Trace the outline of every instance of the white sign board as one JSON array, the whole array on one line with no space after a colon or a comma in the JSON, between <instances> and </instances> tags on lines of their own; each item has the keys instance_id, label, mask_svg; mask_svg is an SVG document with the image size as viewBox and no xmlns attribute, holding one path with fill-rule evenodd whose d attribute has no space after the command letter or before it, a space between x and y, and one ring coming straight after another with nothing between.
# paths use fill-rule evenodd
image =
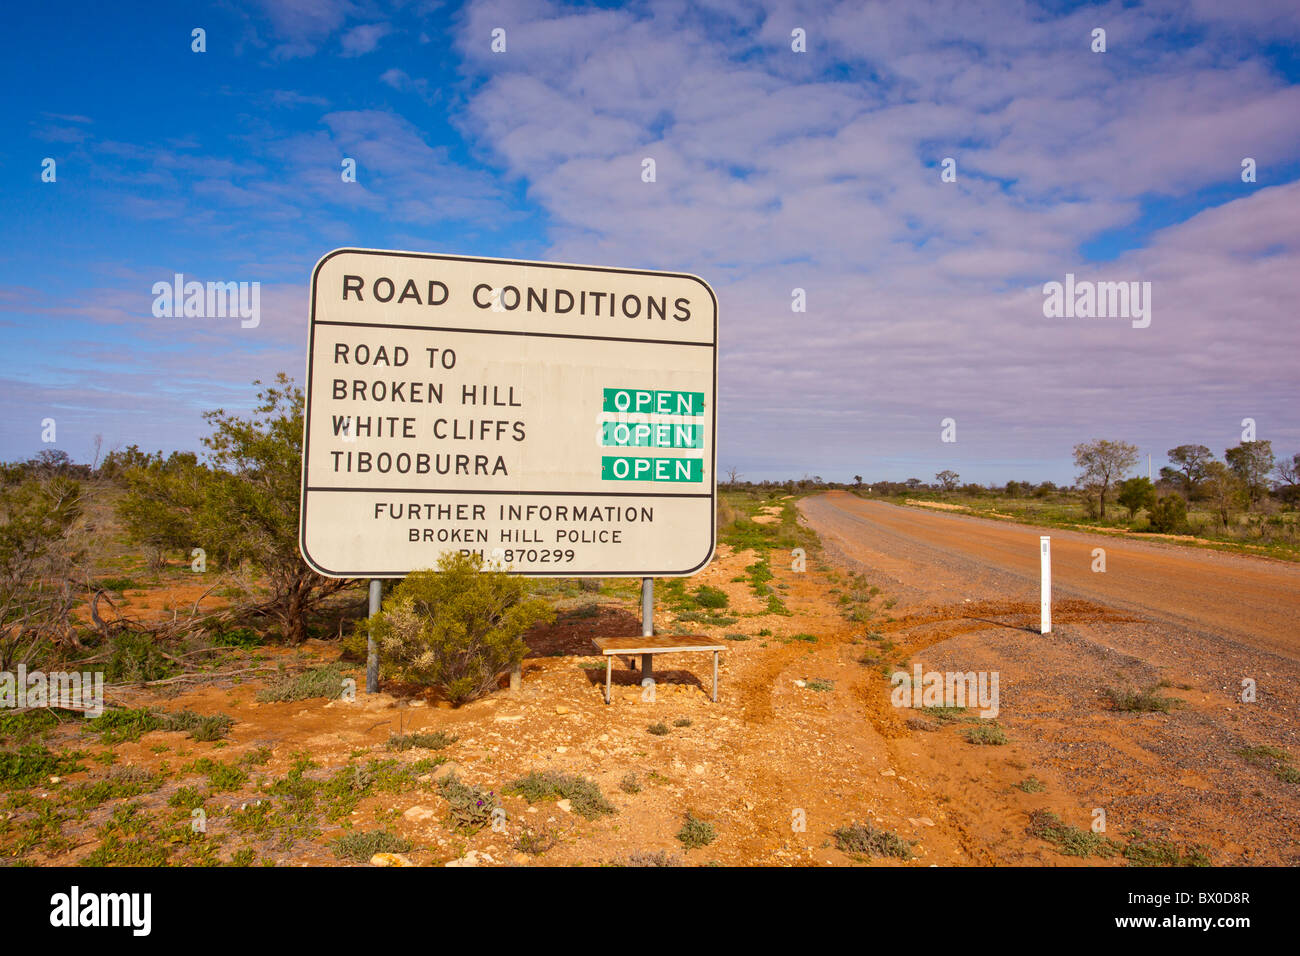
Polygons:
<instances>
[{"instance_id":1,"label":"white sign board","mask_svg":"<svg viewBox=\"0 0 1300 956\"><path fill-rule=\"evenodd\" d=\"M515 573L546 576L682 576L700 570L713 555L715 536L717 368L717 302L711 287L692 275L570 265L340 248L319 260L311 284L300 534L300 549L309 566L331 577L395 577L435 565L445 550L474 551Z\"/></svg>"}]
</instances>

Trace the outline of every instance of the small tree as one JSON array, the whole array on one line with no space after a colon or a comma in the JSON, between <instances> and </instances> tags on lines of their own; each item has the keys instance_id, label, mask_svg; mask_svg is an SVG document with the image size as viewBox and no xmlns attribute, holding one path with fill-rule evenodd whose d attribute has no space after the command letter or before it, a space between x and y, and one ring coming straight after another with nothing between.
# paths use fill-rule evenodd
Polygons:
<instances>
[{"instance_id":1,"label":"small tree","mask_svg":"<svg viewBox=\"0 0 1300 956\"><path fill-rule=\"evenodd\" d=\"M1149 510L1156 504L1156 494L1154 486L1147 477L1133 477L1120 483L1117 502L1128 510L1130 521L1134 519L1138 510L1145 508Z\"/></svg>"},{"instance_id":2,"label":"small tree","mask_svg":"<svg viewBox=\"0 0 1300 956\"><path fill-rule=\"evenodd\" d=\"M271 597L258 610L274 618L288 644L298 644L307 637L307 615L325 599L353 582L327 578L310 569L299 552L298 539L303 423L303 391L281 372L274 383L258 393L259 403L247 419L218 409L204 415L214 431L202 441L209 450L210 465L200 464L192 453L176 453L164 462L157 456L130 456L124 478L129 490L120 507L123 518L138 540L158 546L203 548L209 557L229 566L247 561L260 572Z\"/></svg>"},{"instance_id":3,"label":"small tree","mask_svg":"<svg viewBox=\"0 0 1300 956\"><path fill-rule=\"evenodd\" d=\"M521 662L527 650L521 635L533 624L553 620L555 611L543 600L529 597L533 584L527 579L484 569L481 554L448 552L440 558L437 571L416 571L406 577L385 602L382 610L365 622L375 636L382 667L399 678L441 689L456 704L480 697L494 688L499 675Z\"/></svg>"},{"instance_id":4,"label":"small tree","mask_svg":"<svg viewBox=\"0 0 1300 956\"><path fill-rule=\"evenodd\" d=\"M946 493L956 488L960 477L955 471L946 469L934 475L936 479Z\"/></svg>"},{"instance_id":5,"label":"small tree","mask_svg":"<svg viewBox=\"0 0 1300 956\"><path fill-rule=\"evenodd\" d=\"M0 482L0 671L10 671L37 658L41 651L77 643L71 615L77 555L69 534L81 512L81 488L77 482L63 476L24 478L8 473Z\"/></svg>"},{"instance_id":6,"label":"small tree","mask_svg":"<svg viewBox=\"0 0 1300 956\"><path fill-rule=\"evenodd\" d=\"M1208 447L1198 444L1188 444L1175 447L1166 453L1173 467L1168 469L1162 468L1161 475L1181 481L1186 499L1190 501L1197 491L1199 483L1205 476L1206 465L1213 460L1213 455Z\"/></svg>"},{"instance_id":7,"label":"small tree","mask_svg":"<svg viewBox=\"0 0 1300 956\"><path fill-rule=\"evenodd\" d=\"M1252 508L1269 490L1268 476L1274 467L1275 457L1271 447L1271 440L1256 440L1242 444L1225 452L1226 462L1240 481L1248 503Z\"/></svg>"},{"instance_id":8,"label":"small tree","mask_svg":"<svg viewBox=\"0 0 1300 956\"><path fill-rule=\"evenodd\" d=\"M1203 483L1203 489L1206 499L1226 530L1233 512L1242 505L1245 494L1240 478L1222 462L1215 461L1208 463Z\"/></svg>"},{"instance_id":9,"label":"small tree","mask_svg":"<svg viewBox=\"0 0 1300 956\"><path fill-rule=\"evenodd\" d=\"M1111 486L1133 468L1137 461L1138 451L1137 447L1127 442L1098 439L1077 445L1074 449L1074 462L1082 470L1078 480L1083 487L1085 495L1095 498L1097 514L1104 521L1106 513L1106 499Z\"/></svg>"},{"instance_id":10,"label":"small tree","mask_svg":"<svg viewBox=\"0 0 1300 956\"><path fill-rule=\"evenodd\" d=\"M1296 453L1290 460L1284 458L1277 466L1276 470L1279 478L1277 493L1280 498L1289 504L1294 504L1300 500L1300 453Z\"/></svg>"}]
</instances>

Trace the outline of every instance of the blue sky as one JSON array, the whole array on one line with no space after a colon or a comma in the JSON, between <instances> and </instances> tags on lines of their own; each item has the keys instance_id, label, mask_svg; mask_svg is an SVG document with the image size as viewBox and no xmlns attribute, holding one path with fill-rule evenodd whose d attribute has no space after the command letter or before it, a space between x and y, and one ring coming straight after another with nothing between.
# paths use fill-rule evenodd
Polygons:
<instances>
[{"instance_id":1,"label":"blue sky","mask_svg":"<svg viewBox=\"0 0 1300 956\"><path fill-rule=\"evenodd\" d=\"M627 5L267 0L257 3L35 7L12 12L0 72L5 85L0 269L1 459L26 458L41 449L41 420L56 419L59 446L84 461L94 445L197 448L205 408L248 406L251 380L285 369L301 377L309 269L326 250L347 245L680 270L704 275L720 294L722 333L719 463L751 477L908 478L952 467L968 480L1071 479L1070 447L1091 437L1123 438L1156 455L1181 442L1236 445L1246 416L1286 455L1300 450L1295 381L1300 251L1300 18L1293 4L1089 4L650 3ZM262 325L241 330L237 320L153 318L151 286L178 271L193 279L262 283ZM1121 319L1046 319L1041 286L1069 273L1099 281L1151 281L1154 320L1142 330ZM342 158L357 159L358 182L341 182ZM956 158L958 182L940 181L942 158ZM1257 182L1241 182L1241 158L1257 160ZM808 312L790 312L792 289L806 290ZM939 441L945 417L957 420L957 443ZM645 156L657 160L656 183L639 178ZM192 28L206 30L206 53L191 52ZM43 158L56 159L57 182L41 182ZM1107 52L1089 50L1096 27L1107 30ZM807 53L791 51L793 28L807 32ZM506 53L490 50L495 28L506 30Z\"/></svg>"}]
</instances>

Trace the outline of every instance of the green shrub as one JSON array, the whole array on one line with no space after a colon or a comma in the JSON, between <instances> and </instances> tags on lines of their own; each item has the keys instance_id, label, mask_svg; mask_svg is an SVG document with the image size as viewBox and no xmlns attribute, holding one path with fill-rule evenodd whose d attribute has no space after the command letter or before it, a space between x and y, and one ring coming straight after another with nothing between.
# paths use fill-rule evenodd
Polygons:
<instances>
[{"instance_id":1,"label":"green shrub","mask_svg":"<svg viewBox=\"0 0 1300 956\"><path fill-rule=\"evenodd\" d=\"M901 838L891 832L879 829L868 823L856 823L836 829L831 834L838 849L846 853L870 856L889 856L901 859L910 859L912 855L912 843Z\"/></svg>"},{"instance_id":2,"label":"green shrub","mask_svg":"<svg viewBox=\"0 0 1300 956\"><path fill-rule=\"evenodd\" d=\"M475 699L495 688L498 676L521 662L527 650L521 635L534 624L554 620L554 612L545 601L529 597L533 586L529 579L484 569L482 555L447 552L440 558L437 571L416 571L406 577L384 604L384 609L362 626L371 626L384 668L402 679L439 688L454 703Z\"/></svg>"},{"instance_id":3,"label":"green shrub","mask_svg":"<svg viewBox=\"0 0 1300 956\"><path fill-rule=\"evenodd\" d=\"M521 796L530 803L546 800L569 799L572 811L588 819L593 819L602 814L614 814L616 810L603 795L596 784L585 777L551 771L534 771L507 784L503 789L504 793Z\"/></svg>"},{"instance_id":4,"label":"green shrub","mask_svg":"<svg viewBox=\"0 0 1300 956\"><path fill-rule=\"evenodd\" d=\"M1152 530L1159 533L1175 533L1183 529L1187 522L1187 508L1186 503L1182 496L1176 493L1172 493L1159 499L1149 510L1149 520Z\"/></svg>"},{"instance_id":5,"label":"green shrub","mask_svg":"<svg viewBox=\"0 0 1300 956\"><path fill-rule=\"evenodd\" d=\"M516 850L534 856L538 856L544 853L556 844L557 838L551 831L544 829L534 830L528 826L524 826L512 844Z\"/></svg>"},{"instance_id":6,"label":"green shrub","mask_svg":"<svg viewBox=\"0 0 1300 956\"><path fill-rule=\"evenodd\" d=\"M261 646L264 642L262 636L252 629L247 627L236 627L219 629L210 635L210 639L214 645L242 649L249 649Z\"/></svg>"},{"instance_id":7,"label":"green shrub","mask_svg":"<svg viewBox=\"0 0 1300 956\"><path fill-rule=\"evenodd\" d=\"M463 783L454 773L439 781L439 793L449 805L450 818L453 828L463 833L470 834L477 832L490 823L493 812L498 805L495 795L479 787Z\"/></svg>"},{"instance_id":8,"label":"green shrub","mask_svg":"<svg viewBox=\"0 0 1300 956\"><path fill-rule=\"evenodd\" d=\"M699 848L711 844L716 838L716 830L712 823L700 819L689 813L685 817L683 824L676 837L687 849Z\"/></svg>"},{"instance_id":9,"label":"green shrub","mask_svg":"<svg viewBox=\"0 0 1300 956\"><path fill-rule=\"evenodd\" d=\"M172 674L176 667L155 644L152 637L148 634L125 631L111 638L109 657L105 665L105 680L111 682L148 682L162 679Z\"/></svg>"},{"instance_id":10,"label":"green shrub","mask_svg":"<svg viewBox=\"0 0 1300 956\"><path fill-rule=\"evenodd\" d=\"M343 664L335 662L295 674L282 673L265 688L257 693L257 700L264 702L293 702L316 698L341 698L343 690L343 680L351 674L352 670Z\"/></svg>"},{"instance_id":11,"label":"green shrub","mask_svg":"<svg viewBox=\"0 0 1300 956\"><path fill-rule=\"evenodd\" d=\"M968 728L966 732L966 738L969 743L980 745L1004 745L1008 743L1008 739L1005 733L998 725L981 723Z\"/></svg>"},{"instance_id":12,"label":"green shrub","mask_svg":"<svg viewBox=\"0 0 1300 956\"><path fill-rule=\"evenodd\" d=\"M642 788L638 781L635 773L630 771L620 780L619 786L624 793L635 794L641 792Z\"/></svg>"},{"instance_id":13,"label":"green shrub","mask_svg":"<svg viewBox=\"0 0 1300 956\"><path fill-rule=\"evenodd\" d=\"M1139 691L1124 689L1106 688L1103 693L1115 710L1125 712L1152 712L1167 713L1174 707L1182 703L1180 699L1164 697L1159 694L1160 685L1155 685Z\"/></svg>"},{"instance_id":14,"label":"green shrub","mask_svg":"<svg viewBox=\"0 0 1300 956\"><path fill-rule=\"evenodd\" d=\"M156 791L161 785L163 779L141 768L129 766L111 770L107 777L93 782L80 785L74 789L72 795L75 802L86 807L96 807L110 800L132 797Z\"/></svg>"},{"instance_id":15,"label":"green shrub","mask_svg":"<svg viewBox=\"0 0 1300 956\"><path fill-rule=\"evenodd\" d=\"M0 784L15 788L27 788L46 781L48 777L75 772L86 769L76 762L80 754L65 754L52 752L42 745L27 744L14 751L0 751Z\"/></svg>"},{"instance_id":16,"label":"green shrub","mask_svg":"<svg viewBox=\"0 0 1300 956\"><path fill-rule=\"evenodd\" d=\"M34 737L41 737L59 724L59 718L52 709L41 708L20 713L0 715L0 742L5 742L11 737L17 741L22 742Z\"/></svg>"},{"instance_id":17,"label":"green shrub","mask_svg":"<svg viewBox=\"0 0 1300 956\"><path fill-rule=\"evenodd\" d=\"M206 798L202 790L197 787L181 787L170 795L167 802L169 806L188 810L192 810L203 806Z\"/></svg>"},{"instance_id":18,"label":"green shrub","mask_svg":"<svg viewBox=\"0 0 1300 956\"><path fill-rule=\"evenodd\" d=\"M208 758L201 758L182 769L205 775L208 779L210 788L213 792L230 791L237 790L247 782L248 778L247 772L237 766L225 764Z\"/></svg>"},{"instance_id":19,"label":"green shrub","mask_svg":"<svg viewBox=\"0 0 1300 956\"><path fill-rule=\"evenodd\" d=\"M729 606L729 599L726 593L718 588L702 584L695 592L695 600L702 608L719 609Z\"/></svg>"},{"instance_id":20,"label":"green shrub","mask_svg":"<svg viewBox=\"0 0 1300 956\"><path fill-rule=\"evenodd\" d=\"M647 732L653 735L660 736L664 736L670 733L669 727L661 721L650 725L647 728Z\"/></svg>"},{"instance_id":21,"label":"green shrub","mask_svg":"<svg viewBox=\"0 0 1300 956\"><path fill-rule=\"evenodd\" d=\"M663 850L653 851L638 850L630 854L622 865L629 867L647 867L651 868L672 867L682 867L684 863L681 857Z\"/></svg>"},{"instance_id":22,"label":"green shrub","mask_svg":"<svg viewBox=\"0 0 1300 956\"><path fill-rule=\"evenodd\" d=\"M1056 814L1046 810L1036 810L1031 814L1028 833L1055 845L1061 854L1078 857L1098 856L1104 858L1111 857L1123 851L1123 845L1100 834L1084 830L1065 823Z\"/></svg>"},{"instance_id":23,"label":"green shrub","mask_svg":"<svg viewBox=\"0 0 1300 956\"><path fill-rule=\"evenodd\" d=\"M376 853L405 853L411 851L412 845L410 841L389 831L356 831L345 834L332 842L331 847L336 857L359 863L368 862Z\"/></svg>"},{"instance_id":24,"label":"green shrub","mask_svg":"<svg viewBox=\"0 0 1300 956\"><path fill-rule=\"evenodd\" d=\"M108 710L99 717L86 721L85 730L98 734L102 743L107 744L138 740L144 733L156 730L185 731L193 739L199 741L214 741L224 737L235 721L225 714L203 715L187 710L174 712L156 711L146 708Z\"/></svg>"}]
</instances>

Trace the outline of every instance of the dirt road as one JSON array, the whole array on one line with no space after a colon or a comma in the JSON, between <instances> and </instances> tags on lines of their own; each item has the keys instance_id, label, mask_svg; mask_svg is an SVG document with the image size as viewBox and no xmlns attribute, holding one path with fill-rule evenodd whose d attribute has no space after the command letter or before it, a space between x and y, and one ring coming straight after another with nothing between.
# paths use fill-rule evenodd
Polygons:
<instances>
[{"instance_id":1,"label":"dirt road","mask_svg":"<svg viewBox=\"0 0 1300 956\"><path fill-rule=\"evenodd\" d=\"M1141 842L1153 834L1205 848L1214 864L1300 864L1294 833L1300 798L1293 768L1300 746L1300 567L1264 559L1100 535L1051 530L1054 582L1053 631L1038 635L1039 528L863 500L847 493L832 493L800 502L804 518L821 536L830 560L858 573L897 602L865 628L885 635L899 660L942 672L984 672L1001 674L1001 722L1022 753L1015 759L1045 779L1060 811L1083 826L1105 813L1107 832ZM974 764L969 756L922 735L926 744L896 751L897 766L952 797L954 821L987 838L1002 812L1005 840L1016 835L1015 811L1007 812L1009 790L986 777L1002 763ZM1112 693L1152 687L1172 699L1168 713L1134 712L1114 706ZM1097 548L1105 550L1106 572L1092 571Z\"/></svg>"},{"instance_id":2,"label":"dirt road","mask_svg":"<svg viewBox=\"0 0 1300 956\"><path fill-rule=\"evenodd\" d=\"M840 491L806 501L801 508L826 542L836 544L846 555L887 574L914 596L940 597L945 593L963 598L1038 601L1040 534L1051 534L1054 597L1077 598L1278 653L1293 660L1300 659L1300 565L1163 543L1138 542L1114 536L1048 529L869 501ZM1105 572L1093 569L1104 549Z\"/></svg>"}]
</instances>

